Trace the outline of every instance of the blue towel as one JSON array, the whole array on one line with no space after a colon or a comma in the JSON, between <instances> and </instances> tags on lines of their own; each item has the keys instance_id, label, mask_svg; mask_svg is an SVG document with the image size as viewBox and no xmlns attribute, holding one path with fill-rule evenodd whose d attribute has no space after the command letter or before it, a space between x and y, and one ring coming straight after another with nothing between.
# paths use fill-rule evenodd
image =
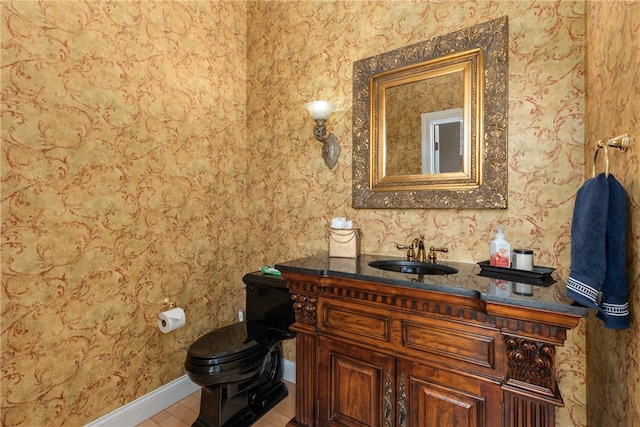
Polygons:
<instances>
[{"instance_id":1,"label":"blue towel","mask_svg":"<svg viewBox=\"0 0 640 427\"><path fill-rule=\"evenodd\" d=\"M567 285L567 296L582 305L599 311L602 301L601 289L606 275L606 228L608 212L609 186L606 177L603 173L586 181L578 191L575 202L571 230L571 261L570 274Z\"/></svg>"},{"instance_id":2,"label":"blue towel","mask_svg":"<svg viewBox=\"0 0 640 427\"><path fill-rule=\"evenodd\" d=\"M629 327L628 291L628 280L626 268L627 200L625 190L613 175L600 174L584 183L578 191L575 203L571 230L572 236L570 276L567 285L567 296L584 306L597 310L597 317L603 320L605 327L616 329L625 329Z\"/></svg>"},{"instance_id":3,"label":"blue towel","mask_svg":"<svg viewBox=\"0 0 640 427\"><path fill-rule=\"evenodd\" d=\"M604 322L604 326L615 329L626 329L630 327L628 298L629 292L626 262L627 212L627 196L624 189L611 173L608 177L609 191L608 211L606 233L606 273L602 289L603 299L602 308L597 315Z\"/></svg>"}]
</instances>

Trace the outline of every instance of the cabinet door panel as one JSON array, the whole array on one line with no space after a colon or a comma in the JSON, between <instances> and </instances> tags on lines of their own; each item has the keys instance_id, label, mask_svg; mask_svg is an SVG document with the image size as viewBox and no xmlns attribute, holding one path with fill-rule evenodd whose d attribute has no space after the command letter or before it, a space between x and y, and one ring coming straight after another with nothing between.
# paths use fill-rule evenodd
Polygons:
<instances>
[{"instance_id":1,"label":"cabinet door panel","mask_svg":"<svg viewBox=\"0 0 640 427\"><path fill-rule=\"evenodd\" d=\"M409 398L416 410L409 414L410 426L430 426L475 427L483 425L481 422L485 405L485 399L480 396L469 395L459 391L412 378L409 385Z\"/></svg>"},{"instance_id":2,"label":"cabinet door panel","mask_svg":"<svg viewBox=\"0 0 640 427\"><path fill-rule=\"evenodd\" d=\"M366 426L377 427L385 425L393 419L393 392L394 358L389 356L381 355L369 350L343 343L321 338L320 343L319 413L319 425L342 426Z\"/></svg>"},{"instance_id":3,"label":"cabinet door panel","mask_svg":"<svg viewBox=\"0 0 640 427\"><path fill-rule=\"evenodd\" d=\"M502 391L498 383L463 374L447 371L430 366L402 360L397 360L397 378L399 393L400 410L398 426L403 427L413 426L428 427L496 427L502 425Z\"/></svg>"}]
</instances>

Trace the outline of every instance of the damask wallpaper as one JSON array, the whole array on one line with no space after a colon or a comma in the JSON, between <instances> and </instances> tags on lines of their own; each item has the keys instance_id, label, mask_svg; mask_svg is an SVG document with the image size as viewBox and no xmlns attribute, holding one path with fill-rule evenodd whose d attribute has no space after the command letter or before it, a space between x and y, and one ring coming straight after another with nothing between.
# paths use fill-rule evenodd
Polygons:
<instances>
[{"instance_id":1,"label":"damask wallpaper","mask_svg":"<svg viewBox=\"0 0 640 427\"><path fill-rule=\"evenodd\" d=\"M588 395L587 404L589 425L607 427L636 427L640 421L640 192L640 43L640 2L589 3L587 17L588 26L587 41L589 48L586 59L587 69L587 102L585 126L585 141L586 177L591 176L596 140L610 138L626 132L631 136L630 147L626 152L610 149L610 171L620 182L626 190L628 199L627 269L631 293L629 299L631 319L631 328L624 331L616 331L603 328L601 321L592 316L587 323L587 383ZM604 171L604 162L599 154L596 172Z\"/></svg>"},{"instance_id":2,"label":"damask wallpaper","mask_svg":"<svg viewBox=\"0 0 640 427\"><path fill-rule=\"evenodd\" d=\"M184 374L185 347L205 332L233 321L244 300L241 274L257 267L259 261L245 264L248 223L245 194L248 160L246 154L246 3L232 2L2 1L1 7L2 153L2 381L2 426L79 426L96 419ZM155 319L165 296L185 309L187 326L167 335L160 333Z\"/></svg>"},{"instance_id":3,"label":"damask wallpaper","mask_svg":"<svg viewBox=\"0 0 640 427\"><path fill-rule=\"evenodd\" d=\"M1 3L2 249L2 425L80 425L91 421L183 375L184 348L203 332L234 321L236 310L243 305L242 274L258 267L327 250L326 226L334 216L346 216L362 229L365 252L399 255L394 246L424 233L429 243L449 247L447 259L474 262L488 258L488 242L497 224L504 224L511 245L534 248L538 265L554 265L565 279L570 265L570 223L575 193L584 180L585 164L592 127L585 138L585 41L599 51L621 49L631 59L639 20L621 17L630 6L604 3L588 15L595 20L629 22L606 40L594 39L585 22L587 6L583 1L344 1L105 1L9 1ZM505 15L509 16L509 208L501 211L393 210L356 210L351 208L351 110L353 61ZM587 426L586 321L573 331L557 356L559 384L567 406L558 411L558 426ZM327 125L341 143L342 153L334 170L326 169L304 103L323 98L338 104ZM187 326L170 334L160 334L154 319L164 296L186 308ZM638 218L638 156L631 150L623 158L631 201ZM607 404L613 410L631 410L638 398L638 389L620 377L624 384L610 395L623 400ZM589 83L607 90L613 83L610 71L602 71ZM621 350L612 362L638 363L638 357ZM638 78L626 74L623 83L637 92ZM636 123L627 130L638 133L637 111L621 118ZM633 231L631 248L638 252L639 233ZM287 358L294 359L293 346L287 345ZM638 257L633 258L636 284Z\"/></svg>"}]
</instances>

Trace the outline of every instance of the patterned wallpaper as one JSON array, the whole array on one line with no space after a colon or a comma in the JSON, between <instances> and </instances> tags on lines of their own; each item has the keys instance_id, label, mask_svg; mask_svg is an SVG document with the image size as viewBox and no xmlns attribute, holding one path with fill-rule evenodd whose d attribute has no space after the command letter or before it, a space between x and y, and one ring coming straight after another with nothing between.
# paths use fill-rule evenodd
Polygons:
<instances>
[{"instance_id":1,"label":"patterned wallpaper","mask_svg":"<svg viewBox=\"0 0 640 427\"><path fill-rule=\"evenodd\" d=\"M61 2L1 2L2 155L2 381L2 426L79 426L96 419L182 375L186 346L207 330L232 321L244 298L241 275L257 265L244 263L247 234L244 191L248 164L245 154L246 3L237 2ZM165 296L185 309L188 326L166 335L159 332L155 319Z\"/></svg>"},{"instance_id":2,"label":"patterned wallpaper","mask_svg":"<svg viewBox=\"0 0 640 427\"><path fill-rule=\"evenodd\" d=\"M232 321L243 297L241 275L262 265L312 254L327 249L326 228L333 216L348 216L362 229L364 252L399 255L394 246L425 233L428 242L449 247L448 259L473 262L485 259L496 224L504 224L511 244L535 249L537 264L556 266L561 276L568 276L571 214L574 196L583 180L585 84L585 3L579 2L462 1L458 2L386 1L207 2L203 1L142 2L19 2L1 2L2 108L2 425L77 425L89 422L182 375L185 347L203 332ZM351 77L353 61L505 15L509 15L509 209L500 211L392 210L355 210L351 208ZM558 426L586 426L585 329L581 323L558 354L559 382L567 406L558 411ZM339 139L343 152L334 170L326 169L304 103L321 97L339 105L327 124ZM162 297L174 298L187 312L187 327L163 336L154 324Z\"/></svg>"},{"instance_id":3,"label":"patterned wallpaper","mask_svg":"<svg viewBox=\"0 0 640 427\"><path fill-rule=\"evenodd\" d=\"M589 391L587 403L589 425L605 427L636 427L640 419L640 293L640 46L640 2L614 2L606 4L595 2L589 4L587 11L588 33L587 76L587 103L585 123L585 143L586 175L590 177L594 155L594 145L597 140L609 138L628 131L631 137L630 148L625 152L610 150L610 171L627 190L629 227L627 249L628 272L631 291L630 299L631 329L623 331L615 331L603 328L601 322L593 316L587 321L587 363L588 367L587 386ZM598 156L597 171L603 171L601 152Z\"/></svg>"}]
</instances>

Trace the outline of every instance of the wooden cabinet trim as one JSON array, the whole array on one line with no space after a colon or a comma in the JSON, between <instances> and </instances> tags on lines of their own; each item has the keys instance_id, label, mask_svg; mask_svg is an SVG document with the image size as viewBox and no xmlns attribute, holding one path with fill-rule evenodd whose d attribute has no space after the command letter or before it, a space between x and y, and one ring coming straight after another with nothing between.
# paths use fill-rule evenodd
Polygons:
<instances>
[{"instance_id":1,"label":"wooden cabinet trim","mask_svg":"<svg viewBox=\"0 0 640 427\"><path fill-rule=\"evenodd\" d=\"M380 312L371 310L361 309L354 305L346 306L339 304L325 301L321 299L319 311L321 311L319 329L325 331L336 334L345 334L356 338L361 337L366 337L377 341L388 342L391 340L391 318L388 312Z\"/></svg>"},{"instance_id":2,"label":"wooden cabinet trim","mask_svg":"<svg viewBox=\"0 0 640 427\"><path fill-rule=\"evenodd\" d=\"M408 348L434 354L446 358L454 359L491 369L495 369L495 337L469 332L465 332L454 329L424 324L408 320L402 320L402 345Z\"/></svg>"}]
</instances>

